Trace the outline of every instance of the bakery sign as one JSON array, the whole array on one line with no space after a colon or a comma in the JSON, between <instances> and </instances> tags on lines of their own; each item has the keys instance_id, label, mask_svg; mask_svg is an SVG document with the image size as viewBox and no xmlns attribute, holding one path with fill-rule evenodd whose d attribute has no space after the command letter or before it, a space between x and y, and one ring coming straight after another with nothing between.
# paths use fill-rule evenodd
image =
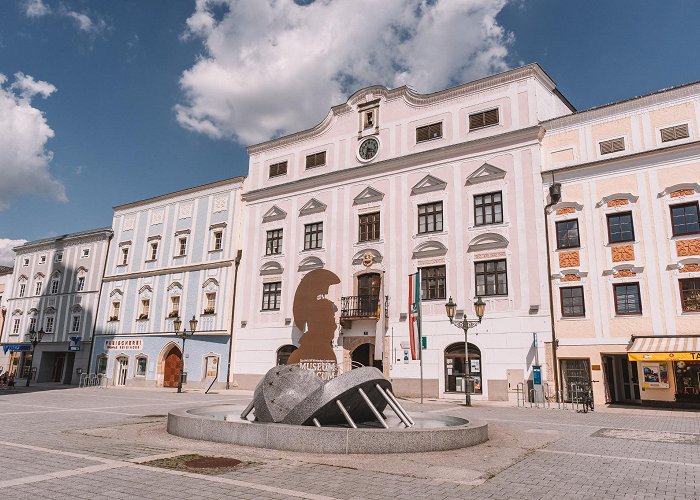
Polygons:
<instances>
[{"instance_id":1,"label":"bakery sign","mask_svg":"<svg viewBox=\"0 0 700 500\"><path fill-rule=\"evenodd\" d=\"M142 350L143 339L113 339L111 340L105 340L105 350Z\"/></svg>"}]
</instances>

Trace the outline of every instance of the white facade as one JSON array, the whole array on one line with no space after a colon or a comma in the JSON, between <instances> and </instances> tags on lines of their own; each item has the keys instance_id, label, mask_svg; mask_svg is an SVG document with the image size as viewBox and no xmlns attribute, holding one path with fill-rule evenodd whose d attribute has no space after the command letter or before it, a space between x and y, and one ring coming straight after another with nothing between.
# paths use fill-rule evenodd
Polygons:
<instances>
[{"instance_id":1,"label":"white facade","mask_svg":"<svg viewBox=\"0 0 700 500\"><path fill-rule=\"evenodd\" d=\"M182 319L184 329L190 330L189 320L194 317L198 322L195 335L188 339L185 346L185 369L190 387L207 385L216 379L221 384L226 383L232 320L233 292L240 238L241 191L243 178L234 178L116 207L113 222L114 236L102 286L102 297L97 326L97 340L92 369L107 376L112 384L141 386L148 385L173 387L176 383L182 356L182 341L175 336L173 321L177 315Z\"/></svg>"},{"instance_id":2,"label":"white facade","mask_svg":"<svg viewBox=\"0 0 700 500\"><path fill-rule=\"evenodd\" d=\"M473 318L472 302L476 299L476 266L491 261L505 261L508 285L497 294L480 291L487 305L484 322L470 332L470 358L477 358L482 398L506 399L508 370L515 370L521 379L530 377L533 364L544 363L543 344L550 336L545 254L540 249L537 235L544 233L543 199L541 194L539 121L570 113L571 109L539 66L531 65L430 95L419 95L405 87L392 90L375 86L358 91L344 104L332 108L325 120L314 128L250 147L250 170L245 185L244 254L236 313L234 380L242 387L252 387L277 361L277 351L284 346L297 345L301 333L293 326L292 305L296 286L305 272L320 266L339 275L342 284L331 287L329 297L338 306L338 330L334 344L339 364L347 371L360 354L368 365L375 344L379 342L383 368L400 394L418 394L419 361L404 362L403 346L408 342L407 304L408 276L419 268L446 275L423 301L424 371L426 395L437 396L455 388L458 361L446 362L445 349L464 350L464 332L448 323L444 305L450 295L469 318ZM383 326L375 318L349 319L347 305L353 303L370 272L382 276L379 294L386 297L388 318ZM364 241L360 236L360 219L369 214L379 214L379 233ZM420 226L419 210L441 209L442 227ZM494 223L477 224L476 215L485 211L503 213ZM279 303L270 308L269 293L263 305L263 288L270 290L280 286ZM489 198L492 207L476 209L487 200L481 196L496 193L501 197ZM277 229L282 231L282 242L267 242ZM322 226L322 242L314 247L319 222ZM379 145L375 156L373 150L370 137Z\"/></svg>"}]
</instances>

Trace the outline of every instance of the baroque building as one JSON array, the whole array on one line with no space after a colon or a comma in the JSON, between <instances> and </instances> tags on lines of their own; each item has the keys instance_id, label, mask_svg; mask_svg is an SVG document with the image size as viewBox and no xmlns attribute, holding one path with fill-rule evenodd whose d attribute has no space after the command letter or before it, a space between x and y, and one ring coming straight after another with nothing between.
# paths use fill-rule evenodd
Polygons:
<instances>
[{"instance_id":1,"label":"baroque building","mask_svg":"<svg viewBox=\"0 0 700 500\"><path fill-rule=\"evenodd\" d=\"M409 357L408 298L410 274L421 271L424 391L431 397L464 391L468 370L473 378L475 398L502 400L544 360L544 343L551 337L545 258L538 236L544 232L539 123L574 111L545 72L534 64L424 96L406 87L389 90L378 85L355 92L346 103L333 107L319 126L250 147L249 175L245 182L244 262L241 269L242 293L236 304L234 379L243 388L252 388L270 367L284 363L302 335L291 320L295 288L306 271L325 267L339 276L342 284L330 288L329 297L338 306L338 329L333 343L341 370L350 370L353 364L376 365L390 378L399 395L419 394L420 362ZM447 321L445 305L451 295L459 306L458 317L473 317L472 303L479 296L487 303L484 321L470 332L468 356L465 352L464 333Z\"/></svg>"},{"instance_id":2,"label":"baroque building","mask_svg":"<svg viewBox=\"0 0 700 500\"><path fill-rule=\"evenodd\" d=\"M196 331L185 344L184 367L189 387L226 385L229 363L235 278L240 258L240 226L242 177L237 177L114 207L113 228L114 234L103 280L92 371L108 377L110 383L119 386L152 386L177 387L183 360L183 341L175 335L174 320L179 317L183 328L191 332L190 319L196 319Z\"/></svg>"}]
</instances>

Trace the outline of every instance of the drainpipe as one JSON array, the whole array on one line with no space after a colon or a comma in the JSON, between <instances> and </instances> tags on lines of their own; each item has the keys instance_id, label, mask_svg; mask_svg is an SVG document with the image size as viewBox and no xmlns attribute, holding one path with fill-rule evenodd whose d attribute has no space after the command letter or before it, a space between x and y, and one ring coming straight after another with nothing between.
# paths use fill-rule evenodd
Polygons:
<instances>
[{"instance_id":1,"label":"drainpipe","mask_svg":"<svg viewBox=\"0 0 700 500\"><path fill-rule=\"evenodd\" d=\"M552 339L552 366L555 389L555 398L559 390L559 380L557 362L557 342L555 326L554 305L551 272L551 260L550 245L548 225L548 209L561 201L561 184L554 182L549 187L550 202L544 207L545 234L547 265L547 282L549 298L550 316Z\"/></svg>"},{"instance_id":2,"label":"drainpipe","mask_svg":"<svg viewBox=\"0 0 700 500\"><path fill-rule=\"evenodd\" d=\"M110 244L113 237L113 231L110 231L107 243L104 264L101 276L94 321L93 325L88 365L88 378L92 373L92 360L94 352L96 325L98 318L103 286L103 279L105 274L109 256Z\"/></svg>"},{"instance_id":3,"label":"drainpipe","mask_svg":"<svg viewBox=\"0 0 700 500\"><path fill-rule=\"evenodd\" d=\"M231 362L235 316L236 295L237 289L237 282L239 267L242 255L242 250L238 249L235 261L235 267L232 308L231 317L230 333L229 346L226 385L226 390L230 389Z\"/></svg>"}]
</instances>

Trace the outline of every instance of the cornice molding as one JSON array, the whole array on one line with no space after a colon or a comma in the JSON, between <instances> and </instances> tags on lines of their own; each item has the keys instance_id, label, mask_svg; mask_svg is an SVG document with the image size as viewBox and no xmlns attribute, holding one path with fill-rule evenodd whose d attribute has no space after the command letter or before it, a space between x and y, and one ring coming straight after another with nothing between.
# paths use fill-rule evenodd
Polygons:
<instances>
[{"instance_id":1,"label":"cornice molding","mask_svg":"<svg viewBox=\"0 0 700 500\"><path fill-rule=\"evenodd\" d=\"M209 269L231 267L233 260L226 260L224 261L220 261L193 265L174 267L164 268L156 270L145 271L106 276L103 278L103 282L109 282L132 279L157 276L169 274L188 272Z\"/></svg>"},{"instance_id":2,"label":"cornice molding","mask_svg":"<svg viewBox=\"0 0 700 500\"><path fill-rule=\"evenodd\" d=\"M262 188L243 193L243 201L252 202L286 195L330 184L355 180L361 178L377 175L385 175L400 170L446 160L453 160L457 157L483 152L489 150L496 150L539 141L541 127L534 126L505 133L450 145L385 160L343 169L293 181L286 183Z\"/></svg>"},{"instance_id":3,"label":"cornice molding","mask_svg":"<svg viewBox=\"0 0 700 500\"><path fill-rule=\"evenodd\" d=\"M111 228L105 228L87 234L83 233L72 235L68 235L47 240L41 240L33 242L28 242L18 247L12 248L16 255L24 255L35 252L48 251L54 249L64 249L68 247L77 246L103 241L107 242L112 236L112 232Z\"/></svg>"}]
</instances>

